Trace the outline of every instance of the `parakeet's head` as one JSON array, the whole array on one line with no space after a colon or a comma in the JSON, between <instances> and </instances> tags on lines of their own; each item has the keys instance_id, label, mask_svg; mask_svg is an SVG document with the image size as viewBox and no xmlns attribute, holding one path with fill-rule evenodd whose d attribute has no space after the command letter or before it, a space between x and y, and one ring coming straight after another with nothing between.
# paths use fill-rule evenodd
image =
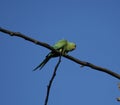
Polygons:
<instances>
[{"instance_id":1,"label":"parakeet's head","mask_svg":"<svg viewBox=\"0 0 120 105\"><path fill-rule=\"evenodd\" d=\"M76 44L72 42L68 42L67 46L66 51L67 52L75 50L76 46Z\"/></svg>"}]
</instances>

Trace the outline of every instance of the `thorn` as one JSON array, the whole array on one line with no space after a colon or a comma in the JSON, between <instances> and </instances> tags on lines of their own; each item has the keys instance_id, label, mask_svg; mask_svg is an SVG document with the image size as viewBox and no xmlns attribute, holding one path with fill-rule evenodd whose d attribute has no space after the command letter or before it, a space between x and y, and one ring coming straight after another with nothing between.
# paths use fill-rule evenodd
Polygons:
<instances>
[{"instance_id":1,"label":"thorn","mask_svg":"<svg viewBox=\"0 0 120 105\"><path fill-rule=\"evenodd\" d=\"M80 68L83 68L84 66L85 65L80 65Z\"/></svg>"},{"instance_id":2,"label":"thorn","mask_svg":"<svg viewBox=\"0 0 120 105\"><path fill-rule=\"evenodd\" d=\"M120 83L118 83L118 87L120 90Z\"/></svg>"},{"instance_id":3,"label":"thorn","mask_svg":"<svg viewBox=\"0 0 120 105\"><path fill-rule=\"evenodd\" d=\"M117 100L118 101L120 102L120 97L118 97Z\"/></svg>"}]
</instances>

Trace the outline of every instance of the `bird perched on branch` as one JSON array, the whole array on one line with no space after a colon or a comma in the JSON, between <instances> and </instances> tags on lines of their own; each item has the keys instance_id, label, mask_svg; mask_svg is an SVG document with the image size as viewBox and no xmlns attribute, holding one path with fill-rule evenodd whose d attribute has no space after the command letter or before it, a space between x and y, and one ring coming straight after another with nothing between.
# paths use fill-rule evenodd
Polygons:
<instances>
[{"instance_id":1,"label":"bird perched on branch","mask_svg":"<svg viewBox=\"0 0 120 105\"><path fill-rule=\"evenodd\" d=\"M60 40L55 44L54 43L53 48L61 53L61 55L67 54L68 52L72 51L76 48L76 44L72 42L70 42L66 40ZM40 71L44 66L51 58L60 56L60 55L52 51L49 53L48 54L44 60L36 67L33 71L37 70L39 67Z\"/></svg>"}]
</instances>

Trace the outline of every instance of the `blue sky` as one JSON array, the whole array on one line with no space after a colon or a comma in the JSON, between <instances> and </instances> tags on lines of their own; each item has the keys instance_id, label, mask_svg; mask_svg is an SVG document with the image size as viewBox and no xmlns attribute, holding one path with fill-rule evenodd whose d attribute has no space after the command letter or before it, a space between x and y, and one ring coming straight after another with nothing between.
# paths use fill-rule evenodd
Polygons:
<instances>
[{"instance_id":1,"label":"blue sky","mask_svg":"<svg viewBox=\"0 0 120 105\"><path fill-rule=\"evenodd\" d=\"M84 61L90 62L96 65L104 67L109 69L115 72L120 73L120 33L120 0L55 0L5 0L1 0L0 7L1 12L0 21L0 27L2 27L13 31L20 32L28 36L47 43L53 45L57 41L61 39L66 39L76 43L77 47L75 51L68 53L72 56ZM46 93L47 85L49 81L53 71L55 65L58 59L56 58L49 61L47 65L40 71L32 72L33 68L37 66L44 58L49 51L49 50L43 47L39 46L27 41L20 38L15 37L11 37L3 33L0 33L0 43L1 41L0 49L1 53L0 58L0 94L0 105L43 105ZM120 92L117 86L119 80L109 75L92 69L87 67L80 68L79 65L67 59L63 58L62 57L62 61L58 69L57 74L52 86L50 95L48 105L89 105L119 105L120 103L116 101L116 97L120 96Z\"/></svg>"}]
</instances>

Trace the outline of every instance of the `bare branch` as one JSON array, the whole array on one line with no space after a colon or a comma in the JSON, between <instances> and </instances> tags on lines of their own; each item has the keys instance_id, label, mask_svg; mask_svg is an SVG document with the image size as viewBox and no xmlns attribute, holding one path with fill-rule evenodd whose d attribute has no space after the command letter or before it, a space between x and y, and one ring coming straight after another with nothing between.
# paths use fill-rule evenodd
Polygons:
<instances>
[{"instance_id":1,"label":"bare branch","mask_svg":"<svg viewBox=\"0 0 120 105\"><path fill-rule=\"evenodd\" d=\"M61 61L61 56L59 56L59 58L58 62L55 67L53 74L49 82L49 85L47 87L47 92L46 96L45 103L44 105L47 105L49 96L50 91L51 87L51 86L56 75L57 69Z\"/></svg>"},{"instance_id":2,"label":"bare branch","mask_svg":"<svg viewBox=\"0 0 120 105\"><path fill-rule=\"evenodd\" d=\"M69 55L61 55L68 59L73 61L81 65L89 67L95 70L101 71L106 73L118 79L120 79L120 75L108 69L94 65L94 64L88 62L82 61ZM9 34L11 36L15 36L23 38L26 40L27 40L41 46L45 47L50 50L54 51L54 52L59 54L61 53L57 51L52 47L46 43L38 41L34 39L24 35L18 32L13 32L9 30L5 29L4 29L0 27L0 31L4 33Z\"/></svg>"},{"instance_id":3,"label":"bare branch","mask_svg":"<svg viewBox=\"0 0 120 105\"><path fill-rule=\"evenodd\" d=\"M26 40L34 43L35 44L48 48L48 49L56 52L57 51L52 48L54 47L52 47L46 43L38 41L25 35L20 33L21 32L13 32L9 30L5 29L4 29L0 27L0 31L7 34L11 36L16 36L22 38Z\"/></svg>"}]
</instances>

